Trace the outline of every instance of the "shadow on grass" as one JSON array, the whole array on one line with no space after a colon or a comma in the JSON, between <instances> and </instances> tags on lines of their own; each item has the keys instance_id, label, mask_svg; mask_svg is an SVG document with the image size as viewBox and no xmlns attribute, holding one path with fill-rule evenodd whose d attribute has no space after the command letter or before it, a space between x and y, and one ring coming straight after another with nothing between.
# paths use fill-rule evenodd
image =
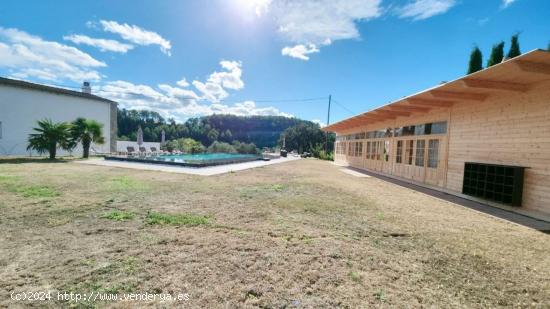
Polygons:
<instances>
[{"instance_id":1,"label":"shadow on grass","mask_svg":"<svg viewBox=\"0 0 550 309\"><path fill-rule=\"evenodd\" d=\"M547 234L550 234L550 222L530 217L522 214L481 203L450 194L403 181L357 168L348 167L348 169L367 175L410 189L462 206L468 208L509 221L534 229Z\"/></svg>"},{"instance_id":2,"label":"shadow on grass","mask_svg":"<svg viewBox=\"0 0 550 309\"><path fill-rule=\"evenodd\" d=\"M18 157L20 158L0 158L0 164L12 164L33 163L66 163L76 160L72 158L70 159L63 158L63 159L59 158L53 159L54 160L47 158L24 158Z\"/></svg>"}]
</instances>

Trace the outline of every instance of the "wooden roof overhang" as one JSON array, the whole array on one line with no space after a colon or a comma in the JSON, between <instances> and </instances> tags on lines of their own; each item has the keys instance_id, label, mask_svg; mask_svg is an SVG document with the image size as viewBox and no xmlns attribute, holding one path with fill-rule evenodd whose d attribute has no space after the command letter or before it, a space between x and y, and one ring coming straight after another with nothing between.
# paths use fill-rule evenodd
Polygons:
<instances>
[{"instance_id":1,"label":"wooden roof overhang","mask_svg":"<svg viewBox=\"0 0 550 309\"><path fill-rule=\"evenodd\" d=\"M408 117L425 113L437 108L447 108L458 102L483 102L493 94L501 92L515 92L519 93L526 92L535 84L550 79L550 52L542 50L535 50L477 72L400 99L383 106L343 120L322 128L324 131L337 133L357 127L397 118L398 117Z\"/></svg>"}]
</instances>

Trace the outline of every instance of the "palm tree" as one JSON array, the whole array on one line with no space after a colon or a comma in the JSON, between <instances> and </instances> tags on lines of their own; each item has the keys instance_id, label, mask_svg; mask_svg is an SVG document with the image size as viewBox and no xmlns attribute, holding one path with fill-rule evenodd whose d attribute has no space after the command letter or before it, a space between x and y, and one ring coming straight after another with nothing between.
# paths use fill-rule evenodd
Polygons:
<instances>
[{"instance_id":1,"label":"palm tree","mask_svg":"<svg viewBox=\"0 0 550 309\"><path fill-rule=\"evenodd\" d=\"M72 123L71 130L71 142L74 147L77 143L82 143L83 151L83 158L88 158L90 149L91 143L99 144L103 144L105 140L102 133L103 124L100 123L94 120L82 118L78 118Z\"/></svg>"},{"instance_id":2,"label":"palm tree","mask_svg":"<svg viewBox=\"0 0 550 309\"><path fill-rule=\"evenodd\" d=\"M38 127L32 129L38 133L29 134L28 145L27 150L35 150L40 154L48 152L50 159L55 159L57 147L65 150L69 150L73 148L70 142L70 123L64 122L54 123L49 119L38 121Z\"/></svg>"}]
</instances>

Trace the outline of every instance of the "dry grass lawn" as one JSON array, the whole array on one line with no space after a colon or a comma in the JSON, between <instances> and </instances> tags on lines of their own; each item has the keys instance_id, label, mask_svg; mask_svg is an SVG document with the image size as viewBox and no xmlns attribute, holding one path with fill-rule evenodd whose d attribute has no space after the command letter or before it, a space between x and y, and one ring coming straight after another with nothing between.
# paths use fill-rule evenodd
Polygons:
<instances>
[{"instance_id":1,"label":"dry grass lawn","mask_svg":"<svg viewBox=\"0 0 550 309\"><path fill-rule=\"evenodd\" d=\"M70 307L122 307L257 308L463 307L467 308L510 307L550 307L550 236L374 178L359 178L343 173L331 163L308 159L217 176L207 177L82 165L73 163L0 163L0 306ZM82 293L189 293L189 300L179 303L155 302L27 302L11 301L11 293L46 290Z\"/></svg>"}]
</instances>

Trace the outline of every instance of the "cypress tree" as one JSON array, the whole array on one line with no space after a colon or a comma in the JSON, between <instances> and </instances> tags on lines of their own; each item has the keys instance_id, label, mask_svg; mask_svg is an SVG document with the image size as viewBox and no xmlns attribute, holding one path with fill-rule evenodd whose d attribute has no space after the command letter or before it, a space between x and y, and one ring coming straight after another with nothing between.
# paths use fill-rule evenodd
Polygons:
<instances>
[{"instance_id":1,"label":"cypress tree","mask_svg":"<svg viewBox=\"0 0 550 309\"><path fill-rule=\"evenodd\" d=\"M550 51L550 41L547 48L547 51Z\"/></svg>"},{"instance_id":2,"label":"cypress tree","mask_svg":"<svg viewBox=\"0 0 550 309\"><path fill-rule=\"evenodd\" d=\"M479 71L483 69L482 64L482 54L479 48L476 45L472 51L470 55L469 65L467 74L471 74L475 72Z\"/></svg>"},{"instance_id":3,"label":"cypress tree","mask_svg":"<svg viewBox=\"0 0 550 309\"><path fill-rule=\"evenodd\" d=\"M488 61L487 67L490 67L499 63L501 63L504 57L504 47L505 43L501 41L500 43L493 45L492 49L491 54Z\"/></svg>"},{"instance_id":4,"label":"cypress tree","mask_svg":"<svg viewBox=\"0 0 550 309\"><path fill-rule=\"evenodd\" d=\"M519 35L520 34L516 34L512 36L511 40L511 44L510 49L507 55L507 58L510 59L521 55L521 53L518 39Z\"/></svg>"}]
</instances>

